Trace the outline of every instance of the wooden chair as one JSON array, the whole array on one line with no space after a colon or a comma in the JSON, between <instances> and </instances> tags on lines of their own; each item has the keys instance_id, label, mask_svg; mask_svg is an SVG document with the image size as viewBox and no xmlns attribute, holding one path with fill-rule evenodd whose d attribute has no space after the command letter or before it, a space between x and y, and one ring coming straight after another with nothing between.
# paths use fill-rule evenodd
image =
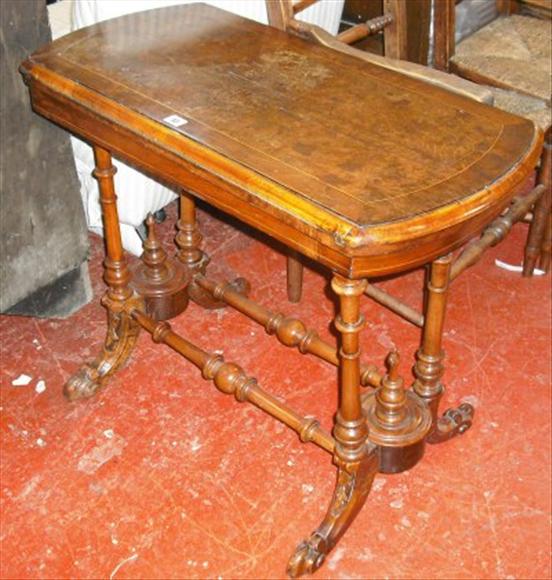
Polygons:
<instances>
[{"instance_id":1,"label":"wooden chair","mask_svg":"<svg viewBox=\"0 0 552 580\"><path fill-rule=\"evenodd\" d=\"M551 110L552 76L552 0L497 0L498 17L455 46L455 0L437 0L435 6L435 66L441 70L450 71L462 77L491 87L495 106L530 119L545 133L545 141L538 170L537 181L545 186L545 192L535 206L531 220L523 268L523 276L531 276L537 263L544 272L550 271L552 227L551 212L552 199L551 184L552 161Z\"/></svg>"},{"instance_id":2,"label":"wooden chair","mask_svg":"<svg viewBox=\"0 0 552 580\"><path fill-rule=\"evenodd\" d=\"M383 0L383 15L356 25L338 34L336 38L341 42L348 44L353 44L369 36L385 31L384 38L384 52L387 57L402 59L406 58L406 28L404 24L406 13L406 8L403 0ZM320 0L279 1L267 0L267 8L270 25L286 30L294 26L295 16Z\"/></svg>"}]
</instances>

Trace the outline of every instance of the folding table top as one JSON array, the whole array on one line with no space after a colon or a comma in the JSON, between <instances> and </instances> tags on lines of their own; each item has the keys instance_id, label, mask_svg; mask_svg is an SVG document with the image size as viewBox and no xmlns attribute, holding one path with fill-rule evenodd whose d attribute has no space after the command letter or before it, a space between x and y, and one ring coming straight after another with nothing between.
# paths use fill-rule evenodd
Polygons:
<instances>
[{"instance_id":1,"label":"folding table top","mask_svg":"<svg viewBox=\"0 0 552 580\"><path fill-rule=\"evenodd\" d=\"M118 18L77 31L36 52L23 66L27 76L58 88L77 100L84 91L90 94L96 114L115 115L116 122L124 124L129 116L147 121L165 136L169 130L182 154L197 166L218 172L221 158L235 183L248 191L253 206L257 201L277 207L293 221L315 219L320 226L350 232L350 247L361 245L375 232L396 222L430 229L438 217L441 224L461 220L511 196L512 187L527 175L537 157L541 137L531 122L412 79L209 6L195 4L159 9Z\"/></svg>"}]
</instances>

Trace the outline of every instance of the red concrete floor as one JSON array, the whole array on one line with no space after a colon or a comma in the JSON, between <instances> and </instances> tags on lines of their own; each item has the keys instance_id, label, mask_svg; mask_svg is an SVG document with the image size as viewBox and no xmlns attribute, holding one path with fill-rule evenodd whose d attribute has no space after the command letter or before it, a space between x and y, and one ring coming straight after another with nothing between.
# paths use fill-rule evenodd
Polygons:
<instances>
[{"instance_id":1,"label":"red concrete floor","mask_svg":"<svg viewBox=\"0 0 552 580\"><path fill-rule=\"evenodd\" d=\"M1 577L12 578L283 578L289 554L320 523L333 489L335 471L328 455L314 446L301 444L294 433L253 407L217 392L192 365L142 333L132 361L95 398L70 404L61 395L62 384L83 360L93 359L104 336L104 312L97 300L104 289L100 280L102 244L92 237L91 264L96 299L67 321L4 317L0 321L2 349L2 480ZM454 283L446 327L446 405L466 400L476 406L476 423L464 436L428 450L425 459L407 474L378 477L362 513L317 574L316 578L481 578L531 579L550 578L550 377L550 277L527 279L495 267L494 258L519 263L525 227L517 226L512 236ZM305 414L316 414L329 428L336 403L336 369L279 345L256 324L229 310L206 313L194 304L173 324L176 330L210 350L220 349L266 387ZM213 260L210 272L214 278L243 274L253 283L252 298L301 317L332 341L329 324L335 309L326 292L328 276L308 268L305 274L305 298L299 307L285 302L285 257L261 241L202 211L202 225ZM420 332L366 299L362 306L368 322L362 341L365 359L381 363L386 352L396 345L403 354L403 372L408 378ZM412 304L420 304L420 274L414 274L385 284ZM33 378L28 387L11 385L22 372ZM172 222L161 226L163 239L172 237ZM44 380L46 390L37 393L38 380Z\"/></svg>"}]
</instances>

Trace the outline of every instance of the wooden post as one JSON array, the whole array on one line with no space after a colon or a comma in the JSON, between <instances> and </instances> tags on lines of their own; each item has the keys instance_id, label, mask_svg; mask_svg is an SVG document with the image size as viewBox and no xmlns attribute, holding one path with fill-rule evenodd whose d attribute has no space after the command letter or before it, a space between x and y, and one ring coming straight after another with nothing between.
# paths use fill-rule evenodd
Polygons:
<instances>
[{"instance_id":1,"label":"wooden post","mask_svg":"<svg viewBox=\"0 0 552 580\"><path fill-rule=\"evenodd\" d=\"M443 392L443 387L441 380L444 370L443 362L444 354L442 347L442 337L448 292L452 255L449 254L434 261L431 266L431 270L427 286L428 300L421 346L416 355L414 391L426 401L431 410L434 421L437 416L439 402Z\"/></svg>"},{"instance_id":2,"label":"wooden post","mask_svg":"<svg viewBox=\"0 0 552 580\"><path fill-rule=\"evenodd\" d=\"M186 267L194 273L199 270L203 270L207 264L207 257L200 248L203 237L197 225L195 199L185 191L181 191L179 200L180 212L179 220L177 222L177 233L175 241L179 249L178 258Z\"/></svg>"},{"instance_id":3,"label":"wooden post","mask_svg":"<svg viewBox=\"0 0 552 580\"><path fill-rule=\"evenodd\" d=\"M106 249L106 258L104 262L105 269L104 278L109 287L109 298L121 302L130 297L132 292L128 285L130 278L130 274L126 262L122 245L114 184L113 178L117 169L112 165L111 154L106 150L98 146L94 146L95 166L93 174L98 181L99 185Z\"/></svg>"},{"instance_id":4,"label":"wooden post","mask_svg":"<svg viewBox=\"0 0 552 580\"><path fill-rule=\"evenodd\" d=\"M449 62L455 51L455 0L435 0L434 7L434 67L439 70L449 71Z\"/></svg>"},{"instance_id":5,"label":"wooden post","mask_svg":"<svg viewBox=\"0 0 552 580\"><path fill-rule=\"evenodd\" d=\"M108 326L106 338L101 353L93 362L83 365L67 382L64 387L64 394L71 400L92 396L128 359L135 345L139 331L139 327L124 310L131 302L134 308L143 309L142 299L134 294L129 285L131 278L122 246L113 176L117 170L112 164L110 152L98 146L93 146L96 166L93 173L99 184L106 250L106 257L104 261L104 278L109 288L101 303L108 309Z\"/></svg>"},{"instance_id":6,"label":"wooden post","mask_svg":"<svg viewBox=\"0 0 552 580\"><path fill-rule=\"evenodd\" d=\"M424 400L431 411L432 419L432 427L426 439L427 443L440 443L466 431L471 426L474 414L474 408L469 403L463 403L457 408L447 410L442 417L439 417L439 404L444 392L444 388L441 381L444 370L443 361L445 356L442 347L442 337L451 272L452 256L450 254L435 260L432 264L427 287L427 306L421 346L416 355L416 362L414 368L415 380L413 389L420 399Z\"/></svg>"},{"instance_id":7,"label":"wooden post","mask_svg":"<svg viewBox=\"0 0 552 580\"><path fill-rule=\"evenodd\" d=\"M365 323L364 318L360 311L360 297L366 289L367 285L366 280L351 280L335 275L331 284L340 301L340 311L335 320L335 326L341 335L340 362L340 400L334 433L337 443L336 452L340 459L347 461L355 461L361 458L364 452L364 445L368 434L368 430L362 410L360 394L360 363L359 334Z\"/></svg>"},{"instance_id":8,"label":"wooden post","mask_svg":"<svg viewBox=\"0 0 552 580\"><path fill-rule=\"evenodd\" d=\"M341 335L340 362L340 399L334 430L335 446L334 461L338 468L337 481L333 496L325 517L314 533L299 545L289 561L287 571L292 578L308 573L312 573L321 566L326 556L349 527L364 504L379 466L377 447L368 441L368 426L361 406L360 389L360 364L359 333L364 325L364 319L360 312L360 298L367 286L366 280L349 280L337 275L332 278L332 287L340 300L340 311L335 320L335 325Z\"/></svg>"},{"instance_id":9,"label":"wooden post","mask_svg":"<svg viewBox=\"0 0 552 580\"><path fill-rule=\"evenodd\" d=\"M384 35L384 53L386 57L397 59L406 59L407 53L407 31L408 29L406 19L406 3L402 0L384 0L383 5L383 9L384 15L388 13L393 15L393 21L385 28Z\"/></svg>"},{"instance_id":10,"label":"wooden post","mask_svg":"<svg viewBox=\"0 0 552 580\"><path fill-rule=\"evenodd\" d=\"M525 251L523 270L523 276L528 277L532 276L537 260L541 255L541 249L547 237L546 229L552 209L552 143L545 143L541 157L541 162L538 175L538 183L544 186L545 189L542 195L535 205L533 213L533 218L529 230ZM549 256L547 260L546 255L543 260L544 265L549 267Z\"/></svg>"},{"instance_id":11,"label":"wooden post","mask_svg":"<svg viewBox=\"0 0 552 580\"><path fill-rule=\"evenodd\" d=\"M303 266L300 255L297 252L290 250L287 256L287 292L288 300L293 303L297 303L301 300L303 281Z\"/></svg>"}]
</instances>

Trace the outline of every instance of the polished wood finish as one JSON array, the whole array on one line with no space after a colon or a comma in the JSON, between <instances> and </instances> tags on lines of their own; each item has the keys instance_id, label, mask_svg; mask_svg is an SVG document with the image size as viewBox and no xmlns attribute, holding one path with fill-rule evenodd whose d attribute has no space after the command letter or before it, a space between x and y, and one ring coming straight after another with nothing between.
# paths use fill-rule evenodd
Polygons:
<instances>
[{"instance_id":1,"label":"polished wood finish","mask_svg":"<svg viewBox=\"0 0 552 580\"><path fill-rule=\"evenodd\" d=\"M528 277L532 275L538 259L541 259L541 266L544 271L548 273L550 266L550 223L552 212L552 141L544 145L537 179L543 189L543 193L538 201L534 204L533 217L531 222L525 250L525 257L523 267L523 275Z\"/></svg>"},{"instance_id":2,"label":"polished wood finish","mask_svg":"<svg viewBox=\"0 0 552 580\"><path fill-rule=\"evenodd\" d=\"M425 439L432 425L432 414L424 400L418 397L415 393L404 388L404 381L398 374L400 358L398 352L392 351L387 358L388 373L383 379L381 387L363 398L363 408L369 427L369 433L370 441L378 446L378 450L380 461L380 471L386 473L397 473L410 469L423 458L425 446Z\"/></svg>"},{"instance_id":3,"label":"polished wood finish","mask_svg":"<svg viewBox=\"0 0 552 580\"><path fill-rule=\"evenodd\" d=\"M335 320L335 326L341 336L340 357L340 400L334 430L334 436L336 443L334 461L338 469L336 488L326 515L320 525L310 537L299 545L289 561L287 571L291 578L316 571L322 564L326 556L345 532L367 499L373 480L379 468L379 463L376 446L369 443L367 422L362 411L360 393L360 354L358 334L364 325L364 319L360 311L360 298L366 286L366 280L349 280L335 275L332 280L332 288L338 297L340 304L339 312Z\"/></svg>"},{"instance_id":4,"label":"polished wood finish","mask_svg":"<svg viewBox=\"0 0 552 580\"><path fill-rule=\"evenodd\" d=\"M93 173L99 184L100 196L106 244L106 257L104 261L104 280L109 287L101 302L107 308L108 314L107 334L102 351L93 362L83 365L74 375L69 378L64 387L64 394L70 400L90 397L119 369L126 363L134 348L140 328L123 309L126 304L140 305L142 302L140 298L134 295L129 285L130 275L122 247L113 177L117 170L112 164L110 153L102 147L94 146L94 153L96 166Z\"/></svg>"},{"instance_id":5,"label":"polished wood finish","mask_svg":"<svg viewBox=\"0 0 552 580\"><path fill-rule=\"evenodd\" d=\"M280 29L292 32L338 51L344 51L342 42L353 42L361 38L364 33L360 29L369 29L369 23L362 23L341 33L335 40L321 29L295 20L291 0L278 0L267 4L269 19L272 25ZM406 4L401 0L386 0L383 7L387 11L383 18L389 18L393 23L386 33L385 37L390 46L397 45L396 50L390 49L385 55L395 58L403 58L406 44ZM298 263L299 255L296 251L288 259L287 272L288 299L292 302L300 301L302 283L302 263ZM441 46L444 38L449 38L450 31L454 29L454 7L444 4L436 9L436 46ZM423 72L423 67L411 70L401 68L401 72L415 75L429 83L438 82L448 90L463 92L463 89L454 85L454 77L447 75L440 81ZM398 310L399 314L417 325L420 321L420 316L410 310L401 306ZM453 44L447 44L443 50L439 50L437 58L442 57L448 59L453 53ZM348 54L373 62L375 57L359 51L349 50ZM397 67L396 60L384 59L376 62L382 66ZM394 298L386 299L378 290L374 291L383 299L386 306L395 307ZM478 95L467 93L478 100ZM439 22L444 17L447 22ZM381 22L376 26L379 30Z\"/></svg>"},{"instance_id":6,"label":"polished wood finish","mask_svg":"<svg viewBox=\"0 0 552 580\"><path fill-rule=\"evenodd\" d=\"M177 261L169 258L156 236L154 217L150 214L146 221L148 232L147 238L143 244L143 253L140 261L131 269L132 279L130 286L133 290L144 298L145 311L156 320L167 320L175 317L184 312L188 304L188 287L191 277L188 269Z\"/></svg>"},{"instance_id":7,"label":"polished wood finish","mask_svg":"<svg viewBox=\"0 0 552 580\"><path fill-rule=\"evenodd\" d=\"M107 255L105 266L108 289L104 302L109 314L108 340L100 357L69 382L68 396L90 396L129 356L140 327L190 361L223 392L250 402L330 453L337 468L337 485L325 517L312 535L298 546L288 563L288 574L296 576L317 570L364 505L377 470L395 472L410 467L421 457L425 441L441 441L468 428L473 410L465 405L439 419L436 412L442 392L442 332L451 259L442 255L460 246L506 209L532 169L542 138L532 124L387 69L202 5L186 5L131 15L80 30L40 50L21 66L36 111L94 144L105 224ZM314 419L298 413L262 389L241 367L195 345L146 312L147 291L133 282L122 251L113 180L112 153L182 190L176 239L178 262L191 280L186 288L190 298L206 308L229 305L256 321L283 344L317 356L339 367L339 403L332 436ZM194 199L199 197L334 271L331 284L340 305L334 323L339 336L339 350L323 341L299 319L274 312L246 297L247 284L216 284L205 275L209 259L202 250ZM418 353L414 390L406 395L398 376L396 356L391 358L388 375L384 381L374 365L362 365L359 335L365 323L359 307L370 277L403 271L433 260L422 345ZM144 262L151 278L166 276L167 257L161 250L151 230ZM370 422L365 409L372 394L374 413ZM361 391L362 385L380 387L376 394Z\"/></svg>"},{"instance_id":8,"label":"polished wood finish","mask_svg":"<svg viewBox=\"0 0 552 580\"><path fill-rule=\"evenodd\" d=\"M251 403L280 421L298 433L302 442L313 442L328 452L333 453L335 448L335 442L332 436L320 427L319 421L311 417L303 417L294 411L288 406L262 389L254 378L247 376L243 369L235 363L226 363L221 355L207 352L184 338L173 332L169 323L165 321L158 322L137 309L131 309L130 314L142 327L150 333L154 342L165 344L182 355L200 369L204 378L213 381L216 387L223 393L234 395L238 402L246 401Z\"/></svg>"},{"instance_id":9,"label":"polished wood finish","mask_svg":"<svg viewBox=\"0 0 552 580\"><path fill-rule=\"evenodd\" d=\"M192 5L157 10L149 20L143 12L104 22L61 38L27 62L35 110L89 138L99 139L127 160L182 187L340 273L356 277L390 274L415 266L461 245L473 236L501 210L534 163L542 137L529 122L371 64L308 43L275 30L206 6ZM162 59L179 63L179 82L163 71ZM188 122L173 128L167 120L173 114ZM173 23L184 17L189 24L184 32ZM159 26L166 30L161 48L158 35ZM416 133L416 147L405 137ZM238 108L226 106L230 94ZM138 142L147 143L147 156ZM351 98L343 99L343 86ZM201 49L192 49L201 38ZM126 27L136 32L126 36ZM236 30L242 40L236 44ZM263 45L262 54L254 48Z\"/></svg>"},{"instance_id":10,"label":"polished wood finish","mask_svg":"<svg viewBox=\"0 0 552 580\"><path fill-rule=\"evenodd\" d=\"M211 294L214 300L221 301L239 311L264 327L267 333L276 336L280 343L291 348L296 348L303 354L312 354L335 366L339 366L339 354L333 346L322 340L316 331L308 328L301 320L275 312L255 302L236 289L233 284L226 282L218 283L203 276L196 276L195 281L199 286ZM382 376L375 365L360 364L360 385L376 387L381 385Z\"/></svg>"},{"instance_id":11,"label":"polished wood finish","mask_svg":"<svg viewBox=\"0 0 552 580\"><path fill-rule=\"evenodd\" d=\"M440 443L466 431L471 425L474 413L474 409L470 404L464 403L457 409L449 409L439 418L439 404L444 392L444 387L441 380L444 372L443 362L445 355L442 349L442 339L452 260L450 253L434 261L431 266L431 271L427 286L427 306L421 346L416 355L416 363L414 367L414 372L416 379L413 385L413 389L420 399L424 400L431 412L433 424L432 430L426 440L430 443Z\"/></svg>"}]
</instances>

